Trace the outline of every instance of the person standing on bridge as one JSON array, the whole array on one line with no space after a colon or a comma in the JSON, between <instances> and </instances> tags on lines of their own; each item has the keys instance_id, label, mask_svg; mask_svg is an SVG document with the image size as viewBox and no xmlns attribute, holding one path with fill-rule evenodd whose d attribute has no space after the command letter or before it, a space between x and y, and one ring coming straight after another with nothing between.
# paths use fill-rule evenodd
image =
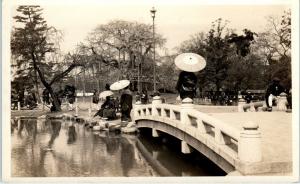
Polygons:
<instances>
[{"instance_id":1,"label":"person standing on bridge","mask_svg":"<svg viewBox=\"0 0 300 184\"><path fill-rule=\"evenodd\" d=\"M250 104L252 100L252 95L250 91L248 91L244 98L247 104Z\"/></svg>"},{"instance_id":2,"label":"person standing on bridge","mask_svg":"<svg viewBox=\"0 0 300 184\"><path fill-rule=\"evenodd\" d=\"M283 87L280 84L280 80L278 78L274 78L272 82L268 87L266 91L265 100L266 100L266 104L268 109L267 110L271 112L272 110L273 103L274 99L276 101L278 100L278 96L283 92L285 91Z\"/></svg>"},{"instance_id":3,"label":"person standing on bridge","mask_svg":"<svg viewBox=\"0 0 300 184\"><path fill-rule=\"evenodd\" d=\"M179 78L176 87L176 89L179 93L181 99L188 98L194 99L196 95L196 90L197 78L195 74L191 72L182 71L179 75Z\"/></svg>"},{"instance_id":4,"label":"person standing on bridge","mask_svg":"<svg viewBox=\"0 0 300 184\"><path fill-rule=\"evenodd\" d=\"M194 99L196 95L197 76L193 73L201 70L206 66L206 62L204 58L197 54L193 53L184 53L179 55L175 58L175 65L181 70L182 70L180 74L179 73L179 78L177 83L176 88L179 93L181 100L185 98L189 98Z\"/></svg>"}]
</instances>

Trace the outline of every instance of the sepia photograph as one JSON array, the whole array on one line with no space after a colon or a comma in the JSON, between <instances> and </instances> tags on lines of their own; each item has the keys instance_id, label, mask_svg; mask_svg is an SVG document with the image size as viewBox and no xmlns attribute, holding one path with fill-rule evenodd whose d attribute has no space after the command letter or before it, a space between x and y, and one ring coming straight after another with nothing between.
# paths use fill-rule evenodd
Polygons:
<instances>
[{"instance_id":1,"label":"sepia photograph","mask_svg":"<svg viewBox=\"0 0 300 184\"><path fill-rule=\"evenodd\" d=\"M4 182L115 182L150 183L253 182L299 182L299 13L299 3L295 0L267 0L250 2L226 1L133 1L57 1L39 0L10 2L3 0L2 5L2 113L2 176Z\"/></svg>"}]
</instances>

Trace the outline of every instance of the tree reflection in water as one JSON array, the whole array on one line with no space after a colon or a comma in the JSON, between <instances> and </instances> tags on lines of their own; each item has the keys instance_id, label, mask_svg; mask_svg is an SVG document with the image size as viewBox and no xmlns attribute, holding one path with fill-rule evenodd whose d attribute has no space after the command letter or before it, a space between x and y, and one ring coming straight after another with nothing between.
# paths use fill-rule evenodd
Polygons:
<instances>
[{"instance_id":1,"label":"tree reflection in water","mask_svg":"<svg viewBox=\"0 0 300 184\"><path fill-rule=\"evenodd\" d=\"M74 143L76 141L77 133L76 135L76 130L74 124L72 124L72 125L68 127L68 138L67 143L70 144Z\"/></svg>"},{"instance_id":2,"label":"tree reflection in water","mask_svg":"<svg viewBox=\"0 0 300 184\"><path fill-rule=\"evenodd\" d=\"M121 165L123 173L123 175L128 177L129 176L128 174L131 168L132 170L134 163L135 160L134 155L134 148L132 144L126 139L128 138L122 138L121 141Z\"/></svg>"},{"instance_id":3,"label":"tree reflection in water","mask_svg":"<svg viewBox=\"0 0 300 184\"><path fill-rule=\"evenodd\" d=\"M27 133L31 138L31 135L33 139L33 143L35 143L37 132L37 119L30 119L26 120L24 124L25 124L25 128L27 132Z\"/></svg>"},{"instance_id":4,"label":"tree reflection in water","mask_svg":"<svg viewBox=\"0 0 300 184\"><path fill-rule=\"evenodd\" d=\"M18 131L18 137L21 138L22 138L22 133L24 126L25 123L24 120L19 120Z\"/></svg>"},{"instance_id":5,"label":"tree reflection in water","mask_svg":"<svg viewBox=\"0 0 300 184\"><path fill-rule=\"evenodd\" d=\"M11 133L13 134L15 129L18 129L18 119L14 118L15 119L11 119Z\"/></svg>"},{"instance_id":6,"label":"tree reflection in water","mask_svg":"<svg viewBox=\"0 0 300 184\"><path fill-rule=\"evenodd\" d=\"M106 150L108 154L113 155L118 151L120 144L120 137L117 135L113 133L105 132L105 136L102 138L106 146Z\"/></svg>"},{"instance_id":7,"label":"tree reflection in water","mask_svg":"<svg viewBox=\"0 0 300 184\"><path fill-rule=\"evenodd\" d=\"M45 160L47 153L51 153L54 158L55 154L52 151L52 147L56 138L58 137L61 129L61 121L55 120L45 121L46 128L47 127L51 134L50 140L48 142L48 148L45 148L47 149L41 147L40 150L40 157L37 174L39 176L46 176L47 174L47 172L45 168ZM46 126L49 125L51 126ZM52 152L49 152L50 151Z\"/></svg>"},{"instance_id":8,"label":"tree reflection in water","mask_svg":"<svg viewBox=\"0 0 300 184\"><path fill-rule=\"evenodd\" d=\"M53 120L52 120L50 124L51 126L51 137L48 143L48 147L51 148L54 142L54 141L58 136L60 132L61 128L61 121Z\"/></svg>"},{"instance_id":9,"label":"tree reflection in water","mask_svg":"<svg viewBox=\"0 0 300 184\"><path fill-rule=\"evenodd\" d=\"M154 141L149 130L149 136L129 136L112 132L96 132L86 128L82 124L74 122L57 120L57 119L43 121L34 119L19 119L11 121L14 130L12 133L12 176L32 176L36 177L51 176L62 176L66 177L71 176L124 176L128 177L133 176L148 176L159 175L155 169L144 156L151 156L154 160L170 170L176 169L173 173L179 176L183 174L194 175L209 175L214 172L207 173L192 165L207 165L200 159L200 164L196 164L195 159L196 155L186 160L187 155L180 154L180 147L171 149L176 146L167 144L174 141ZM149 154L145 155L135 144L140 139ZM185 166L185 160L193 164L190 166Z\"/></svg>"}]
</instances>

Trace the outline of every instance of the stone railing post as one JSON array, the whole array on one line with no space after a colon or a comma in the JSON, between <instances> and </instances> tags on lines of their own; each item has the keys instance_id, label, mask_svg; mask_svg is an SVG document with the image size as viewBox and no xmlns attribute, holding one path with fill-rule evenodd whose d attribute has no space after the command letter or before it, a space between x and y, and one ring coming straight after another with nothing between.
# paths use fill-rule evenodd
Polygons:
<instances>
[{"instance_id":1,"label":"stone railing post","mask_svg":"<svg viewBox=\"0 0 300 184\"><path fill-rule=\"evenodd\" d=\"M134 109L134 116L139 116L138 111L140 108L142 104L140 101L136 101L138 102L135 102Z\"/></svg>"},{"instance_id":2,"label":"stone railing post","mask_svg":"<svg viewBox=\"0 0 300 184\"><path fill-rule=\"evenodd\" d=\"M287 99L287 94L285 93L281 93L278 99L278 101L277 106L279 111L286 111L287 109L287 102L288 104Z\"/></svg>"},{"instance_id":3,"label":"stone railing post","mask_svg":"<svg viewBox=\"0 0 300 184\"><path fill-rule=\"evenodd\" d=\"M238 103L238 112L245 112L244 109L244 105L246 104L245 100L241 97L241 99L239 96Z\"/></svg>"},{"instance_id":4,"label":"stone railing post","mask_svg":"<svg viewBox=\"0 0 300 184\"><path fill-rule=\"evenodd\" d=\"M186 125L190 125L190 120L188 116L188 112L192 109L194 109L194 107L193 100L190 98L186 98L182 100L181 108L180 113L180 119L181 123Z\"/></svg>"},{"instance_id":5,"label":"stone railing post","mask_svg":"<svg viewBox=\"0 0 300 184\"><path fill-rule=\"evenodd\" d=\"M158 116L158 112L156 107L158 104L162 104L162 101L160 96L154 96L152 102L152 116Z\"/></svg>"},{"instance_id":6,"label":"stone railing post","mask_svg":"<svg viewBox=\"0 0 300 184\"><path fill-rule=\"evenodd\" d=\"M140 101L138 101L135 103L134 110L134 115L133 119L135 120L136 117L139 116L138 110L140 110L140 106L142 105Z\"/></svg>"},{"instance_id":7,"label":"stone railing post","mask_svg":"<svg viewBox=\"0 0 300 184\"><path fill-rule=\"evenodd\" d=\"M258 128L259 128L258 124L251 121L244 123L242 132L240 134L240 138L238 142L238 158L243 162L258 162L262 161L261 139L261 134Z\"/></svg>"}]
</instances>

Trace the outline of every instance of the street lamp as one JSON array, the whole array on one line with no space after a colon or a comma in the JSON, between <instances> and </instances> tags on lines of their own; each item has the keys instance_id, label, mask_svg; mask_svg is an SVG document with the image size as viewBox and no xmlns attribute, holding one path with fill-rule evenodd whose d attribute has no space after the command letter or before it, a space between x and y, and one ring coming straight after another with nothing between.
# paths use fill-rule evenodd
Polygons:
<instances>
[{"instance_id":1,"label":"street lamp","mask_svg":"<svg viewBox=\"0 0 300 184\"><path fill-rule=\"evenodd\" d=\"M118 63L119 71L118 80L120 80L120 74L122 77L121 73L122 75L122 70L123 70L120 58L121 52L121 51L124 47L123 44L120 39L121 39L122 36L124 31L122 30L118 30L119 38L118 37L119 44L122 46L117 47L118 53Z\"/></svg>"},{"instance_id":2,"label":"street lamp","mask_svg":"<svg viewBox=\"0 0 300 184\"><path fill-rule=\"evenodd\" d=\"M153 70L153 76L154 90L154 94L156 91L156 71L155 56L155 28L154 24L155 26L154 22L155 16L156 11L154 7L152 7L152 9L150 11L153 21L153 51L154 49L153 58L154 63Z\"/></svg>"}]
</instances>

